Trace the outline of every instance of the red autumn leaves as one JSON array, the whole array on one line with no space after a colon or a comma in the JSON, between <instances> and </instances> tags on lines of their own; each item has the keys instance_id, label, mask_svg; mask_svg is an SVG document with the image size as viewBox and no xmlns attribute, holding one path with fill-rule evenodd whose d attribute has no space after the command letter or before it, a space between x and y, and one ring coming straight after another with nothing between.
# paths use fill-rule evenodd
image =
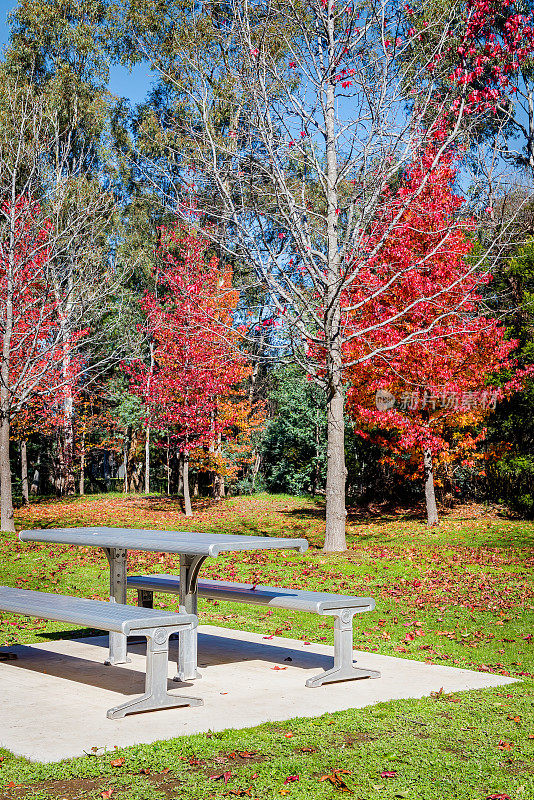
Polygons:
<instances>
[{"instance_id":1,"label":"red autumn leaves","mask_svg":"<svg viewBox=\"0 0 534 800\"><path fill-rule=\"evenodd\" d=\"M510 354L517 342L506 340L504 326L479 312L481 285L488 281L469 268L467 260L473 245L469 235L469 221L458 223L458 213L463 202L452 192L455 170L450 155L435 161L435 151L432 145L406 169L403 184L384 206L383 216L370 239L370 246L392 224L393 229L375 262L371 260L360 286L346 301L353 304L361 303L369 290L377 293L376 300L365 304L359 312L357 327L371 329L365 345L369 349L392 348L378 360L374 358L355 364L350 371L351 386L346 403L364 436L372 429L390 432L379 436L380 442L398 455L407 451L429 449L436 455L448 450L447 427L452 424L465 426L484 418L489 403L481 403L474 393L483 391L486 377L510 366ZM397 401L391 409L378 410L374 402L377 389L389 391ZM347 359L361 359L365 357L364 345L357 343L348 348ZM465 443L465 435L462 439L467 459L477 439ZM415 198L404 208L405 197ZM460 402L465 396L471 398L468 404ZM391 463L398 468L399 461L394 457Z\"/></svg>"},{"instance_id":2,"label":"red autumn leaves","mask_svg":"<svg viewBox=\"0 0 534 800\"><path fill-rule=\"evenodd\" d=\"M213 450L221 439L231 440L230 451L239 460L239 445L237 441L244 431L262 423L254 414L251 404L239 387L251 372L250 365L240 350L240 337L233 323L239 295L232 285L232 270L223 267L215 256L209 256L207 239L176 227L162 230L154 290L146 293L142 302L147 324L141 328L153 346L153 361L150 365L139 360L124 368L129 374L131 391L142 399L155 429L169 432L179 451L186 452L209 445Z\"/></svg>"}]
</instances>

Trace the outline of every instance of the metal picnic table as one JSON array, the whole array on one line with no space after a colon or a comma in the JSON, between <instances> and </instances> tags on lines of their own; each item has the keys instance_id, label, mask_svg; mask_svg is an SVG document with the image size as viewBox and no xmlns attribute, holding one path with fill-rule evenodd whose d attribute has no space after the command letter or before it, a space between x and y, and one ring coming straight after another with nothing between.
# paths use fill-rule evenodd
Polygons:
<instances>
[{"instance_id":1,"label":"metal picnic table","mask_svg":"<svg viewBox=\"0 0 534 800\"><path fill-rule=\"evenodd\" d=\"M227 552L263 550L294 549L302 553L308 548L307 540L301 539L174 531L95 527L81 528L40 529L23 531L18 535L21 541L56 543L90 547L98 547L104 550L110 566L110 601L126 604L127 551L134 550L180 554L180 591L179 598L180 610L197 615L197 584L200 568L206 559ZM193 630L179 633L179 657L177 680L189 680L199 677L197 669L197 631ZM127 661L127 639L122 633L110 632L109 637L109 664L116 665Z\"/></svg>"}]
</instances>

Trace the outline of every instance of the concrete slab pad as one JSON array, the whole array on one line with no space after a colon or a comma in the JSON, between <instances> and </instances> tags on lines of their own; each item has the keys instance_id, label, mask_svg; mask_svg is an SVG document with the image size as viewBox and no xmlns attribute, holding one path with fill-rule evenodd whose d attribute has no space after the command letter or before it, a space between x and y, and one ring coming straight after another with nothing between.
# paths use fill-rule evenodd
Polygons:
<instances>
[{"instance_id":1,"label":"concrete slab pad","mask_svg":"<svg viewBox=\"0 0 534 800\"><path fill-rule=\"evenodd\" d=\"M200 626L199 661L203 678L186 684L168 683L176 694L201 697L205 703L202 707L172 709L128 716L119 720L107 720L105 710L124 701L124 696L141 693L144 685L144 644L130 644L131 663L113 667L103 666L108 637L63 640L0 650L17 654L16 660L0 660L0 746L30 759L47 762L80 755L96 746L110 749L200 732L249 727L268 721L277 721L366 706L393 699L422 697L442 687L447 692L504 685L514 681L505 677L356 651L355 656L360 666L381 671L382 678L330 684L317 688L306 688L304 680L331 666L333 648L320 644L305 645L302 641L277 637L267 640L258 634L210 626ZM172 642L171 655L177 656L177 642ZM169 666L169 678L173 675L173 662Z\"/></svg>"}]
</instances>

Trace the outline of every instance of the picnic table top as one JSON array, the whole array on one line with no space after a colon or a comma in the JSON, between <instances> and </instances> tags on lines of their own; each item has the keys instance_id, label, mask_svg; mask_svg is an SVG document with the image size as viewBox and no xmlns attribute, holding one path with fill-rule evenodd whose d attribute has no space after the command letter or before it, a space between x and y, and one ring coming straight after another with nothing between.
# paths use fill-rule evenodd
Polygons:
<instances>
[{"instance_id":1,"label":"picnic table top","mask_svg":"<svg viewBox=\"0 0 534 800\"><path fill-rule=\"evenodd\" d=\"M285 549L295 549L302 553L308 549L308 542L302 538L266 537L231 534L217 534L185 531L168 531L125 528L89 527L75 528L39 529L21 531L19 537L21 541L32 541L69 544L107 548L117 548L158 552L178 553L186 555L215 556L222 552Z\"/></svg>"}]
</instances>

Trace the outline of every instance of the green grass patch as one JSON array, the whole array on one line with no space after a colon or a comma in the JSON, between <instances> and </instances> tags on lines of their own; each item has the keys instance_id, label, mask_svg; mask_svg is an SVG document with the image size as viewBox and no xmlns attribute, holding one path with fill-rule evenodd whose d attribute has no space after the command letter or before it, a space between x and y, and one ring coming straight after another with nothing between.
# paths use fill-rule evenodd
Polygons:
<instances>
[{"instance_id":1,"label":"green grass patch","mask_svg":"<svg viewBox=\"0 0 534 800\"><path fill-rule=\"evenodd\" d=\"M334 798L352 792L355 798L405 798L480 800L499 794L518 800L534 800L534 668L533 647L534 585L532 580L534 524L502 518L479 507L465 508L445 517L438 531L429 533L420 515L409 513L372 514L355 511L349 515L347 554L325 555L320 548L324 531L323 507L319 501L268 495L230 499L217 505L199 503L192 521L183 517L179 501L162 497L108 495L38 503L19 511L18 528L100 525L307 537L311 545L306 554L271 552L229 554L205 562L203 576L275 585L314 588L376 597L376 612L355 618L354 644L357 649L452 666L473 668L521 678L521 682L508 687L419 700L396 701L321 717L188 737L110 752L100 752L54 764L35 764L0 751L0 799L13 800L137 799L246 797L267 798ZM0 584L93 597L107 597L108 569L104 555L90 548L22 543L12 534L0 537ZM323 643L333 643L331 621L321 617L203 600L200 605L201 622ZM65 625L5 614L0 625L0 645L39 642L65 634ZM143 572L169 572L177 568L176 557L151 553L131 553L130 569ZM176 598L159 596L159 605L176 605Z\"/></svg>"}]
</instances>

